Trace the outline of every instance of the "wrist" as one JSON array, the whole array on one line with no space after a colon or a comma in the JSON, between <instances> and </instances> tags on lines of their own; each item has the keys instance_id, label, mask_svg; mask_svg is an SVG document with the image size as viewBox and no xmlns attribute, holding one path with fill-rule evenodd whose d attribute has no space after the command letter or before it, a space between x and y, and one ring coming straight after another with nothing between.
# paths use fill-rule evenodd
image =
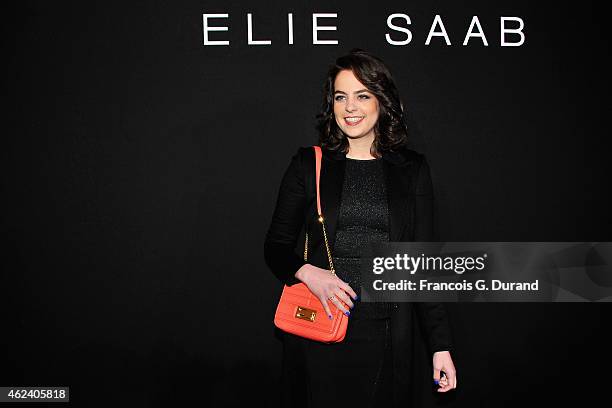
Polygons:
<instances>
[{"instance_id":1,"label":"wrist","mask_svg":"<svg viewBox=\"0 0 612 408\"><path fill-rule=\"evenodd\" d=\"M305 283L304 281L305 281L307 273L307 265L309 264L305 264L294 274L295 278Z\"/></svg>"}]
</instances>

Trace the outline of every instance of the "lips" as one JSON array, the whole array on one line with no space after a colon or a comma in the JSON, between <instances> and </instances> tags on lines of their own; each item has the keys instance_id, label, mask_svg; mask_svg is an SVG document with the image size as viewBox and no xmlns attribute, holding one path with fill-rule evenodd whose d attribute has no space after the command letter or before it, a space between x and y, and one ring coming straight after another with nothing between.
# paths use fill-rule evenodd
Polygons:
<instances>
[{"instance_id":1,"label":"lips","mask_svg":"<svg viewBox=\"0 0 612 408\"><path fill-rule=\"evenodd\" d=\"M363 116L350 116L344 118L344 123L348 126L356 126L362 122L364 118Z\"/></svg>"}]
</instances>

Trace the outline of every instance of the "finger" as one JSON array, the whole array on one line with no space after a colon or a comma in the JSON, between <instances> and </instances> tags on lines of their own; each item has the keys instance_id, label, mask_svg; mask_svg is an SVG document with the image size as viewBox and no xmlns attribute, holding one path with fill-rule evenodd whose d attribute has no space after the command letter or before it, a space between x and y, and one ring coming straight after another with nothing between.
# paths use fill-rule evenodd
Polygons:
<instances>
[{"instance_id":1,"label":"finger","mask_svg":"<svg viewBox=\"0 0 612 408\"><path fill-rule=\"evenodd\" d=\"M438 384L440 380L440 369L436 368L434 368L433 373L433 378L435 383Z\"/></svg>"},{"instance_id":2,"label":"finger","mask_svg":"<svg viewBox=\"0 0 612 408\"><path fill-rule=\"evenodd\" d=\"M453 389L457 387L457 376L455 372L453 372L453 374L451 378L450 384L451 384Z\"/></svg>"},{"instance_id":3,"label":"finger","mask_svg":"<svg viewBox=\"0 0 612 408\"><path fill-rule=\"evenodd\" d=\"M446 392L453 389L453 387L449 385L445 385L447 386L444 386L440 388L438 388L437 392Z\"/></svg>"},{"instance_id":4,"label":"finger","mask_svg":"<svg viewBox=\"0 0 612 408\"><path fill-rule=\"evenodd\" d=\"M444 384L446 385L441 385L441 387L437 390L440 392L446 392L455 388L453 386L452 384Z\"/></svg>"},{"instance_id":5,"label":"finger","mask_svg":"<svg viewBox=\"0 0 612 408\"><path fill-rule=\"evenodd\" d=\"M446 373L446 374L448 378L448 382L451 387L451 388L455 388L456 378L456 374L454 370L448 370Z\"/></svg>"},{"instance_id":6,"label":"finger","mask_svg":"<svg viewBox=\"0 0 612 408\"><path fill-rule=\"evenodd\" d=\"M445 372L441 370L440 373L440 378L438 383L439 387L444 387L448 385L448 378Z\"/></svg>"},{"instance_id":7,"label":"finger","mask_svg":"<svg viewBox=\"0 0 612 408\"><path fill-rule=\"evenodd\" d=\"M338 277L339 283L339 285L338 286L344 291L354 300L358 299L357 298L357 295L355 291L345 282L339 278Z\"/></svg>"},{"instance_id":8,"label":"finger","mask_svg":"<svg viewBox=\"0 0 612 408\"><path fill-rule=\"evenodd\" d=\"M344 304L341 302L340 301L337 296L333 296L331 300L334 305L346 315L348 316L350 315L350 311L346 308Z\"/></svg>"},{"instance_id":9,"label":"finger","mask_svg":"<svg viewBox=\"0 0 612 408\"><path fill-rule=\"evenodd\" d=\"M337 299L338 298L343 302L351 309L355 306L354 305L352 301L350 299L346 292L340 290L336 292Z\"/></svg>"},{"instance_id":10,"label":"finger","mask_svg":"<svg viewBox=\"0 0 612 408\"><path fill-rule=\"evenodd\" d=\"M449 382L450 380L449 378L444 371L443 373L442 371L442 377L438 385L439 385L438 392L446 392L454 388L452 386Z\"/></svg>"},{"instance_id":11,"label":"finger","mask_svg":"<svg viewBox=\"0 0 612 408\"><path fill-rule=\"evenodd\" d=\"M326 298L321 298L318 300L320 300L325 311L329 319L332 319L332 314Z\"/></svg>"},{"instance_id":12,"label":"finger","mask_svg":"<svg viewBox=\"0 0 612 408\"><path fill-rule=\"evenodd\" d=\"M334 300L332 300L332 303L343 313L348 316L351 314L350 310L347 309L345 305L341 302L339 301L337 297L334 297Z\"/></svg>"}]
</instances>

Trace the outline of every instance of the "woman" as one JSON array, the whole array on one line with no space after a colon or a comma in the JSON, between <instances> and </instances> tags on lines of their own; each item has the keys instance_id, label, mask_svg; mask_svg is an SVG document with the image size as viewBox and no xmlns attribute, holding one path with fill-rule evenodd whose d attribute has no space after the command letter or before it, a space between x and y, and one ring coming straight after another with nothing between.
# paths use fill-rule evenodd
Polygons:
<instances>
[{"instance_id":1,"label":"woman","mask_svg":"<svg viewBox=\"0 0 612 408\"><path fill-rule=\"evenodd\" d=\"M287 286L302 282L320 299L328 314L332 303L350 317L346 337L341 343L326 344L283 333L283 367L281 392L285 406L329 407L340 402L344 406L423 406L425 393L411 392L420 377L414 370L418 365L418 350L420 327L423 327L433 365L433 379L439 393L456 388L455 370L451 356L450 328L443 303L360 303L360 253L372 241L430 241L432 237L432 188L428 165L423 156L405 147L406 129L402 104L389 70L381 60L362 50L353 49L349 54L338 59L329 71L325 85L322 112L318 115L319 143L323 152L320 181L320 198L336 275L330 273L321 227L317 220L313 148L299 147L283 177L277 203L264 245L265 260L272 272ZM294 251L303 228L308 232L308 262Z\"/></svg>"}]
</instances>

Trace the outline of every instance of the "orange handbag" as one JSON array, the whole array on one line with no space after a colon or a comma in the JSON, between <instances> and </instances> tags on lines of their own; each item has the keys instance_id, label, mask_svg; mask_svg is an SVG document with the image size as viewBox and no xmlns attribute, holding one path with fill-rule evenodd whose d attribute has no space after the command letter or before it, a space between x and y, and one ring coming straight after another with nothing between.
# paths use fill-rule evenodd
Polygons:
<instances>
[{"instance_id":1,"label":"orange handbag","mask_svg":"<svg viewBox=\"0 0 612 408\"><path fill-rule=\"evenodd\" d=\"M331 302L329 304L333 319L329 319L321 302L308 288L303 282L291 286L285 285L276 310L274 321L275 326L284 331L292 334L313 340L328 343L341 342L345 337L348 324L348 317ZM335 274L325 228L324 219L321 211L319 187L321 160L322 153L320 146L314 146L316 162L316 184L318 219L322 227L331 273ZM307 261L308 233L306 233L304 260Z\"/></svg>"}]
</instances>

